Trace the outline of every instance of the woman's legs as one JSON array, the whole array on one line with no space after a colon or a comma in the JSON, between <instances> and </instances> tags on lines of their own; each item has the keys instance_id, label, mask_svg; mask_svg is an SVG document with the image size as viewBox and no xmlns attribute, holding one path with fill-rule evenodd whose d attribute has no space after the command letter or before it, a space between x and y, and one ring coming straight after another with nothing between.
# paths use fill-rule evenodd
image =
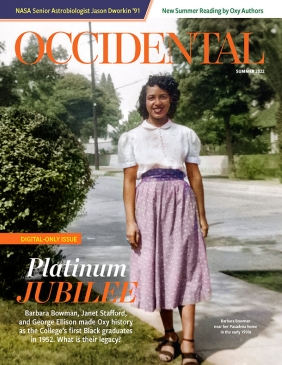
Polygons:
<instances>
[{"instance_id":1,"label":"woman's legs","mask_svg":"<svg viewBox=\"0 0 282 365\"><path fill-rule=\"evenodd\" d=\"M183 340L181 344L181 350L182 354L192 353L196 352L194 350L194 337L195 315L195 305L187 305L179 307L179 310L182 322L183 336ZM198 364L197 360L193 359L183 359L183 365L187 363L191 364L192 363ZM191 341L186 341L189 340Z\"/></svg>"},{"instance_id":2,"label":"woman's legs","mask_svg":"<svg viewBox=\"0 0 282 365\"><path fill-rule=\"evenodd\" d=\"M163 324L165 330L168 330L173 328L173 311L171 310L162 309L160 313Z\"/></svg>"},{"instance_id":3,"label":"woman's legs","mask_svg":"<svg viewBox=\"0 0 282 365\"><path fill-rule=\"evenodd\" d=\"M173 311L171 310L167 310L163 309L160 313L163 324L165 331L165 340L176 342L178 341L178 335L174 332L173 327ZM174 356L175 348L170 345L166 346L162 346L161 351L163 352L167 352L172 355L170 356L165 354L160 353L159 357L161 361L162 361L166 362L171 360L171 356L173 359Z\"/></svg>"},{"instance_id":4,"label":"woman's legs","mask_svg":"<svg viewBox=\"0 0 282 365\"><path fill-rule=\"evenodd\" d=\"M183 340L181 344L181 350L182 354L194 353L194 339L195 317L195 305L187 305L179 307L179 312L181 317L183 333ZM178 340L178 335L174 331L168 331L173 329L173 310L161 310L161 317L165 331L165 339L169 340L174 342ZM167 352L174 356L175 349L171 346L162 346L161 351ZM198 364L197 360L192 358L184 358L182 363L183 365L195 363L195 365ZM160 360L166 362L171 360L171 356L164 354L159 355Z\"/></svg>"}]
</instances>

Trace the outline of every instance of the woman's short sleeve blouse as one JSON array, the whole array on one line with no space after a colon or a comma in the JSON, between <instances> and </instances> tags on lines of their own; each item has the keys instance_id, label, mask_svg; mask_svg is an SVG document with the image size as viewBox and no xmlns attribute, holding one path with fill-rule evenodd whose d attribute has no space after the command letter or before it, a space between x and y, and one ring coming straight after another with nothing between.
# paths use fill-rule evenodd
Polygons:
<instances>
[{"instance_id":1,"label":"woman's short sleeve blouse","mask_svg":"<svg viewBox=\"0 0 282 365\"><path fill-rule=\"evenodd\" d=\"M199 138L193 130L185 126L179 125L170 120L161 127L156 127L145 121L138 127L130 131L125 133L120 137L118 147L118 154L120 166L124 168L130 167L138 165L137 179L139 179L143 173L154 168L166 168L179 169L186 174L185 162L200 164L199 156L201 145Z\"/></svg>"}]
</instances>

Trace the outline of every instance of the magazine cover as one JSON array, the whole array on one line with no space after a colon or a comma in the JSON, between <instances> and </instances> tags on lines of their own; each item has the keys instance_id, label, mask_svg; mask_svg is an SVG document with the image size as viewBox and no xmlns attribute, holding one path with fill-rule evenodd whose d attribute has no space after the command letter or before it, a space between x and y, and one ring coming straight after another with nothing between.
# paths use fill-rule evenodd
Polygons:
<instances>
[{"instance_id":1,"label":"magazine cover","mask_svg":"<svg viewBox=\"0 0 282 365\"><path fill-rule=\"evenodd\" d=\"M148 364L261 365L271 361L277 363L282 355L281 313L282 261L281 203L282 197L281 146L282 18L273 4L224 4L202 2L196 5L180 2L106 2L93 5L85 0L79 4L33 4L30 0L20 6L15 2L0 5L0 304L0 364L59 365Z\"/></svg>"}]
</instances>

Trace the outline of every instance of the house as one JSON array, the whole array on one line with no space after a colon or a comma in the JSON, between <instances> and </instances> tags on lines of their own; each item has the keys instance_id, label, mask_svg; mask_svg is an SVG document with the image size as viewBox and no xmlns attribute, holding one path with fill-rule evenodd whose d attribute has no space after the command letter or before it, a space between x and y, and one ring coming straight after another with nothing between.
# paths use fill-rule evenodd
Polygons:
<instances>
[{"instance_id":1,"label":"house","mask_svg":"<svg viewBox=\"0 0 282 365\"><path fill-rule=\"evenodd\" d=\"M267 105L265 109L261 110L256 110L252 113L252 117L255 117L254 124L256 126L260 129L261 129L263 135L269 135L269 136L271 147L270 153L274 154L279 152L278 151L278 135L276 129L276 114L278 110L278 102L273 101Z\"/></svg>"},{"instance_id":2,"label":"house","mask_svg":"<svg viewBox=\"0 0 282 365\"><path fill-rule=\"evenodd\" d=\"M113 148L111 133L114 131L116 131L115 128L108 124L107 127L107 134L106 138L98 138L98 144L99 152L110 152ZM88 143L84 143L83 145L85 146L85 152L88 154L94 154L94 138L90 137Z\"/></svg>"}]
</instances>

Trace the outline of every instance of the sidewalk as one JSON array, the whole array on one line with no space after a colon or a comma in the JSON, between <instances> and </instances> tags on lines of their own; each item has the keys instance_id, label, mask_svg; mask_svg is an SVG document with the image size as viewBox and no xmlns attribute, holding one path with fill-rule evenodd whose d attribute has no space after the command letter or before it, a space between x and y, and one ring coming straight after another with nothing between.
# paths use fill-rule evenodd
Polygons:
<instances>
[{"instance_id":1,"label":"sidewalk","mask_svg":"<svg viewBox=\"0 0 282 365\"><path fill-rule=\"evenodd\" d=\"M281 310L282 294L274 292L229 276L219 272L225 269L226 250L218 247L209 247L207 251L210 264L211 279L213 292L212 301L199 303L196 308L196 326L195 339L196 351L208 364L217 365L263 365L271 363L278 364L282 356L282 314ZM70 259L77 258L78 251L83 263L83 256L88 263L100 262L100 264L111 262L114 255L116 264L129 263L130 251L127 246L112 246L110 250L106 250L102 247L77 247L77 253L73 252L67 257ZM281 259L275 262L269 261L264 262L261 253L254 248L240 257L239 263L229 269L282 269ZM129 312L163 333L162 323L158 312L151 313L135 308L129 304L119 304ZM181 326L178 311L174 310L174 327L181 339ZM98 292L103 290L103 278L96 278L95 288ZM127 266L125 281L129 281L128 272L129 266ZM234 254L234 245L230 249L229 256ZM179 356L173 363L180 364ZM238 257L234 257L234 261L238 261Z\"/></svg>"},{"instance_id":2,"label":"sidewalk","mask_svg":"<svg viewBox=\"0 0 282 365\"><path fill-rule=\"evenodd\" d=\"M211 269L211 279L213 291L212 301L200 303L196 307L196 320L195 343L197 353L210 364L217 365L253 365L278 364L282 356L282 315L281 310L282 294L259 287L231 277ZM158 313L149 313L124 304L125 309L137 317L163 332L162 324ZM182 335L178 311L174 310L174 327L181 339ZM178 364L178 358L174 363Z\"/></svg>"},{"instance_id":3,"label":"sidewalk","mask_svg":"<svg viewBox=\"0 0 282 365\"><path fill-rule=\"evenodd\" d=\"M207 303L198 303L196 313L196 326L195 341L197 353L209 363L215 365L253 365L278 364L277 360L282 358L282 335L281 331L282 321L281 307L282 295L241 281L220 273L211 272L211 276L213 291L213 299ZM149 313L133 308L128 305L123 305L123 307L137 317L163 332L161 321L158 313ZM181 326L177 309L174 313L174 327L181 339Z\"/></svg>"},{"instance_id":4,"label":"sidewalk","mask_svg":"<svg viewBox=\"0 0 282 365\"><path fill-rule=\"evenodd\" d=\"M234 191L240 191L241 193L254 194L262 194L282 196L282 185L278 179L266 180L232 180L221 178L203 177L204 186L206 186L212 189L216 189L222 191L222 190L227 191L227 189L231 193Z\"/></svg>"}]
</instances>

